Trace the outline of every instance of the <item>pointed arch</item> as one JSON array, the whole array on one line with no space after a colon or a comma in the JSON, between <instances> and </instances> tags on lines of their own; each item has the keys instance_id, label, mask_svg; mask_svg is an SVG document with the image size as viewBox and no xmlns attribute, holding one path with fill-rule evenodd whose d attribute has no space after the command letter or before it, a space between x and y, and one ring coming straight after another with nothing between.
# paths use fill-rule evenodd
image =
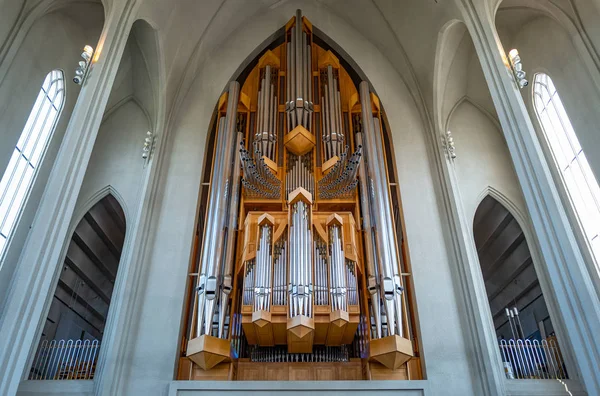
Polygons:
<instances>
[{"instance_id":1,"label":"pointed arch","mask_svg":"<svg viewBox=\"0 0 600 396\"><path fill-rule=\"evenodd\" d=\"M35 355L30 357L30 370L28 378L32 380L56 379L58 374L62 379L90 379L94 377L105 328L108 324L111 305L128 239L127 226L127 218L122 197L112 186L108 185L99 190L83 203L73 219L70 229L70 237L65 242L61 256L62 269L55 277L53 298L46 303L48 319L41 325L43 329ZM72 360L63 363L60 359L46 359L55 350L59 350L64 356L73 356ZM74 353L83 347L87 350L87 354Z\"/></svg>"},{"instance_id":2,"label":"pointed arch","mask_svg":"<svg viewBox=\"0 0 600 396\"><path fill-rule=\"evenodd\" d=\"M87 198L80 206L79 208L75 210L72 218L69 235L73 233L75 227L83 218L86 213L90 211L93 206L94 206L104 198L109 195L115 198L123 210L126 224L130 224L130 214L124 197L111 185L106 185L106 186L98 190Z\"/></svg>"},{"instance_id":3,"label":"pointed arch","mask_svg":"<svg viewBox=\"0 0 600 396\"><path fill-rule=\"evenodd\" d=\"M469 96L465 95L455 104L449 112L444 123L444 130L448 130L450 125L450 121L455 111L459 108L461 104L467 103L471 105L481 112L496 128L498 133L502 136L502 129L498 119L486 109L482 106L470 98Z\"/></svg>"}]
</instances>

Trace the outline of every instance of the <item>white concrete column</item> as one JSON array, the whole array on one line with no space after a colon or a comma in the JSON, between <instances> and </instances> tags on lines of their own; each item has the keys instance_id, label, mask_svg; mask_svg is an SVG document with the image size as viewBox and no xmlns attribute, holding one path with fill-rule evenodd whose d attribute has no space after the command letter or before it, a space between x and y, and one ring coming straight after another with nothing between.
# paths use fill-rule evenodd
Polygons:
<instances>
[{"instance_id":1,"label":"white concrete column","mask_svg":"<svg viewBox=\"0 0 600 396\"><path fill-rule=\"evenodd\" d=\"M484 2L473 0L456 0L472 38L491 94L496 108L539 244L546 270L566 332L558 337L564 348L570 346L576 361L576 367L589 394L600 394L600 345L595 338L600 332L600 300L593 286L591 278L562 205L530 119L516 84L508 67L506 57L495 28L494 21L488 13ZM570 377L576 376L575 367L571 367Z\"/></svg>"},{"instance_id":2,"label":"white concrete column","mask_svg":"<svg viewBox=\"0 0 600 396\"><path fill-rule=\"evenodd\" d=\"M96 49L97 53L96 60L82 89L72 115L40 205L19 261L7 299L4 311L0 313L0 395L15 395L20 381L27 377L29 356L37 348L37 342L50 302L50 297L62 267L63 249L76 202L103 115L126 43L132 22L132 10L136 0L113 1ZM73 67L77 64L78 59L73 59Z\"/></svg>"}]
</instances>

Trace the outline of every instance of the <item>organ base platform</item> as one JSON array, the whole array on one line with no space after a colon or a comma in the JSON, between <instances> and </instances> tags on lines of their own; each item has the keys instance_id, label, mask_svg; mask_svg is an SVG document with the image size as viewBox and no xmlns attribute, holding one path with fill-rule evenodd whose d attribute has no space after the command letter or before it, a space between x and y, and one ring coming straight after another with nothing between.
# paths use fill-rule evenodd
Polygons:
<instances>
[{"instance_id":1,"label":"organ base platform","mask_svg":"<svg viewBox=\"0 0 600 396\"><path fill-rule=\"evenodd\" d=\"M205 371L186 358L182 358L179 363L178 380L219 381L236 380L251 381L278 381L301 380L319 381L348 380L416 380L423 379L420 373L420 362L418 358L413 358L399 368L394 370L388 368L377 362L369 362L363 359L354 358L347 362L329 362L325 363L299 362L280 362L268 363L252 362L248 359L240 359L236 362L220 363L211 370Z\"/></svg>"}]
</instances>

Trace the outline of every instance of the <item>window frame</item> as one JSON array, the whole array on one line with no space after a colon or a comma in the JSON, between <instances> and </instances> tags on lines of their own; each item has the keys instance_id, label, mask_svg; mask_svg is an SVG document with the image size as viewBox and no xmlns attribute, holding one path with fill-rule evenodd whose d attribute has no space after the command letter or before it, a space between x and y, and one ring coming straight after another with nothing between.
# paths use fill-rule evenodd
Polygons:
<instances>
[{"instance_id":1,"label":"window frame","mask_svg":"<svg viewBox=\"0 0 600 396\"><path fill-rule=\"evenodd\" d=\"M58 68L52 70L45 75L27 118L17 139L6 167L0 177L0 208L4 203L4 199L11 200L7 205L5 213L0 214L0 239L5 239L0 246L0 267L8 252L31 194L33 188L60 119L66 103L67 89L64 70ZM27 185L21 192L22 184L28 178ZM14 191L10 192L15 180L18 180ZM10 224L5 233L1 231L7 223ZM28 169L32 169L31 176L26 176ZM9 179L5 182L5 176L9 175ZM19 207L14 211L15 204ZM24 169L18 169L22 165Z\"/></svg>"},{"instance_id":2,"label":"window frame","mask_svg":"<svg viewBox=\"0 0 600 396\"><path fill-rule=\"evenodd\" d=\"M569 117L567 109L551 76L546 70L540 70L534 73L530 93L531 109L537 121L536 127L544 154L547 158L550 171L554 178L557 188L578 243L586 260L594 265L595 273L593 277L600 287L600 256L595 253L592 241L588 234L582 221L581 216L567 182L564 173L575 161L581 169L582 154L589 169L589 163L580 141L576 134L575 129ZM554 106L564 139L568 141L570 149L575 156L568 161L567 166L563 170L557 157L560 153L555 152L548 133L541 118L548 106ZM540 96L536 88L540 85L546 90L550 99L545 104L542 98L543 109L538 110L538 106L536 102L536 96ZM590 183L594 182L600 186L590 167L591 175L586 174L582 171L588 190L593 188ZM569 124L573 136L579 148L573 147L573 142L569 137L569 129L564 127L566 120ZM550 87L544 82L538 80L545 77L554 87L554 93L551 93ZM563 118L555 104L557 98L564 112ZM593 197L600 214L600 202L597 195ZM596 232L597 243L600 244L600 226ZM574 182L580 190L581 187L578 183ZM589 181L589 175L593 180Z\"/></svg>"}]
</instances>

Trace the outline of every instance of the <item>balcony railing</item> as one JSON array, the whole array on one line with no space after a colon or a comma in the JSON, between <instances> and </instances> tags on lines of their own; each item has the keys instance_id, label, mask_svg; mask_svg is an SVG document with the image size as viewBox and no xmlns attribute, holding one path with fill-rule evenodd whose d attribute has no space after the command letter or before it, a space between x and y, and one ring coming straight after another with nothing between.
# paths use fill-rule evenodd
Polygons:
<instances>
[{"instance_id":1,"label":"balcony railing","mask_svg":"<svg viewBox=\"0 0 600 396\"><path fill-rule=\"evenodd\" d=\"M100 345L98 340L91 341L89 340L51 340L53 341L43 340L40 344L29 375L29 380L60 380L83 379L93 379Z\"/></svg>"},{"instance_id":2,"label":"balcony railing","mask_svg":"<svg viewBox=\"0 0 600 396\"><path fill-rule=\"evenodd\" d=\"M523 340L519 339L515 340L501 340L499 345L503 361L505 373L508 379L566 379L568 378L560 350L556 342L552 339L539 341Z\"/></svg>"}]
</instances>

